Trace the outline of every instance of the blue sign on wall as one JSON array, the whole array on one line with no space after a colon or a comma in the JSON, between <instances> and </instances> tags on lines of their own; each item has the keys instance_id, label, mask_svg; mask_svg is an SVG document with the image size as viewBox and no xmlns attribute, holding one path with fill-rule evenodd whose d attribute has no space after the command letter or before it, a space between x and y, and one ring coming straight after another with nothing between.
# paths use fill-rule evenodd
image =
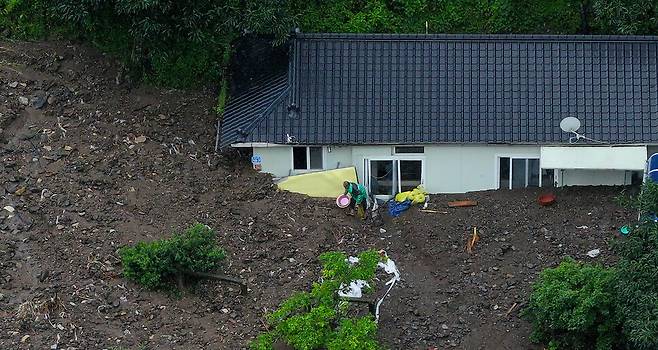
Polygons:
<instances>
[{"instance_id":1,"label":"blue sign on wall","mask_svg":"<svg viewBox=\"0 0 658 350\"><path fill-rule=\"evenodd\" d=\"M262 164L262 157L259 155L254 155L251 157L251 161L253 165L258 165Z\"/></svg>"}]
</instances>

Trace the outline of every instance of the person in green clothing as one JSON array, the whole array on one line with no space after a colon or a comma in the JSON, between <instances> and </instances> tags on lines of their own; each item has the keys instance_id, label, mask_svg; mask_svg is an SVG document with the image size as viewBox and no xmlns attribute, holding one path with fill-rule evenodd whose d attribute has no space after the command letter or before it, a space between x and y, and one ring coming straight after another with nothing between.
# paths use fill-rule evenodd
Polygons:
<instances>
[{"instance_id":1,"label":"person in green clothing","mask_svg":"<svg viewBox=\"0 0 658 350\"><path fill-rule=\"evenodd\" d=\"M365 219L366 208L367 200L367 193L366 189L363 185L346 181L344 181L343 185L345 189L344 194L350 194L351 198L350 208L352 213L356 207L359 216L361 219Z\"/></svg>"}]
</instances>

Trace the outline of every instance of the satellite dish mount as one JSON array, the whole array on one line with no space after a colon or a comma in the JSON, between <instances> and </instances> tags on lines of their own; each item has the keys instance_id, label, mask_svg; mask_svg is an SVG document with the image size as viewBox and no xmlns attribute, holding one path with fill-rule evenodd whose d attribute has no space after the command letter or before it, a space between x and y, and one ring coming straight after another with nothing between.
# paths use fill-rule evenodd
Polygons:
<instances>
[{"instance_id":1,"label":"satellite dish mount","mask_svg":"<svg viewBox=\"0 0 658 350\"><path fill-rule=\"evenodd\" d=\"M569 143L573 143L577 142L581 139L590 139L576 131L581 127L581 123L578 118L572 117L567 117L562 119L560 123L560 127L562 131L573 134L569 139Z\"/></svg>"}]
</instances>

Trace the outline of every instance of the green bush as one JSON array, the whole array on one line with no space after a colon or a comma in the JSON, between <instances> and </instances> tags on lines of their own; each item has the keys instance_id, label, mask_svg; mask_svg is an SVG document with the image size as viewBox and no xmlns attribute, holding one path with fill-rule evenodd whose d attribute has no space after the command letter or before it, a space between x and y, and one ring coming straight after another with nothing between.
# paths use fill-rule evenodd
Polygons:
<instances>
[{"instance_id":1,"label":"green bush","mask_svg":"<svg viewBox=\"0 0 658 350\"><path fill-rule=\"evenodd\" d=\"M124 276L150 289L160 289L170 287L176 278L187 271L198 272L208 272L216 269L225 257L225 252L216 245L215 238L215 232L203 224L196 224L181 234L174 234L172 238L147 242L139 242L133 247L122 248L119 252L122 260Z\"/></svg>"},{"instance_id":2,"label":"green bush","mask_svg":"<svg viewBox=\"0 0 658 350\"><path fill-rule=\"evenodd\" d=\"M43 37L47 31L47 25L44 14L46 9L42 2L38 1L18 0L0 0L0 30L5 30L7 34L13 37L21 39L33 39Z\"/></svg>"},{"instance_id":3,"label":"green bush","mask_svg":"<svg viewBox=\"0 0 658 350\"><path fill-rule=\"evenodd\" d=\"M571 259L566 259L556 268L550 268L542 271L538 281L534 284L528 306L524 309L523 314L533 325L532 341L548 343L550 349L589 349L594 348L598 350L613 349L618 341L619 328L615 308L614 286L615 270L596 265L587 265L578 263Z\"/></svg>"},{"instance_id":4,"label":"green bush","mask_svg":"<svg viewBox=\"0 0 658 350\"><path fill-rule=\"evenodd\" d=\"M633 208L639 210L644 217L627 237L618 239L613 242L613 248L620 258L616 266L618 273L615 281L618 312L621 316L623 333L629 348L641 350L658 349L658 282L658 229L658 223L646 219L648 214L658 213L658 184L650 181L643 185L641 193L633 200L629 202Z\"/></svg>"},{"instance_id":5,"label":"green bush","mask_svg":"<svg viewBox=\"0 0 658 350\"><path fill-rule=\"evenodd\" d=\"M359 254L359 262L353 265L347 262L346 254L338 252L323 253L320 257L323 267L321 282L314 283L311 292L298 292L282 303L277 310L265 316L271 330L261 335L250 344L253 350L271 350L276 342L284 342L295 349L306 350L318 349L337 350L370 350L381 349L375 338L377 327L371 316L355 317L349 313L349 302L339 299L338 292L341 284L346 284L353 280L360 279L372 283L377 265L381 258L376 251L367 251Z\"/></svg>"}]
</instances>

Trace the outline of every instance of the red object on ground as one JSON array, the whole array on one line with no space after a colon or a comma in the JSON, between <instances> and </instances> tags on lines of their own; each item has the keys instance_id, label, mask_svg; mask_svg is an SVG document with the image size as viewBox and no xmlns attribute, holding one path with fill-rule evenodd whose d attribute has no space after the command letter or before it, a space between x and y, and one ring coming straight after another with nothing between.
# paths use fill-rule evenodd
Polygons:
<instances>
[{"instance_id":1,"label":"red object on ground","mask_svg":"<svg viewBox=\"0 0 658 350\"><path fill-rule=\"evenodd\" d=\"M543 194L538 197L538 203L542 206L546 206L550 205L554 203L556 199L556 195L552 193L547 193L549 194Z\"/></svg>"}]
</instances>

